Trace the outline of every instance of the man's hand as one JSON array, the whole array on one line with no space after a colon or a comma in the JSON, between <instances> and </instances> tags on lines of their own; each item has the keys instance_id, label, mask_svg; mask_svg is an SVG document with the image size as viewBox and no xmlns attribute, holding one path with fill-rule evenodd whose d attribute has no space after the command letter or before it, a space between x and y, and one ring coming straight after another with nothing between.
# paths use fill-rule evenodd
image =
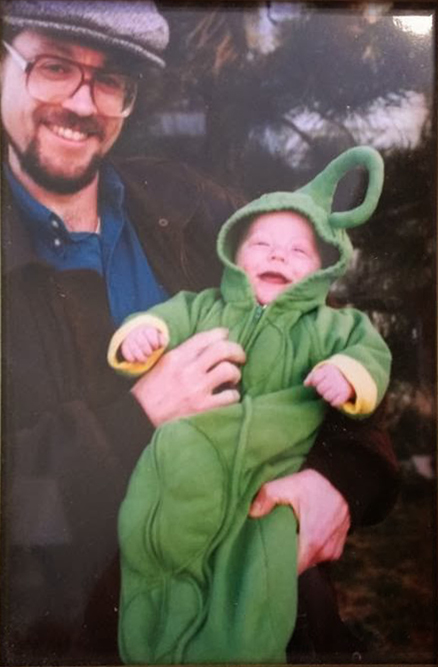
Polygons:
<instances>
[{"instance_id":1,"label":"man's hand","mask_svg":"<svg viewBox=\"0 0 438 667\"><path fill-rule=\"evenodd\" d=\"M328 362L312 370L306 378L304 382L304 386L312 386L321 396L326 401L333 407L340 407L355 396L355 392L353 387L348 381L340 370L333 364Z\"/></svg>"},{"instance_id":2,"label":"man's hand","mask_svg":"<svg viewBox=\"0 0 438 667\"><path fill-rule=\"evenodd\" d=\"M228 331L221 327L205 332L198 333L178 347L164 355L152 370L142 377L134 386L131 391L142 406L149 419L156 427L168 421L211 409L239 402L240 396L236 388L242 376L238 365L245 363L245 354L241 346L228 340ZM225 389L215 392L223 385L227 385Z\"/></svg>"},{"instance_id":3,"label":"man's hand","mask_svg":"<svg viewBox=\"0 0 438 667\"><path fill-rule=\"evenodd\" d=\"M336 488L317 471L309 469L267 483L263 485L252 503L249 514L252 518L258 518L267 514L277 505L290 505L294 511L299 525L298 556L298 575L321 562L339 559L342 554L350 524L349 508L344 498Z\"/></svg>"}]
</instances>

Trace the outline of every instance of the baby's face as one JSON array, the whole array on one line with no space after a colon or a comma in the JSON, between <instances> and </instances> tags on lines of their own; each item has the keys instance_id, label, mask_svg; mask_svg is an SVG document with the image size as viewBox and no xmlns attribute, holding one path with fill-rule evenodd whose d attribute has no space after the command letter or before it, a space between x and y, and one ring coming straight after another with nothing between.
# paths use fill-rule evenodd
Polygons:
<instances>
[{"instance_id":1,"label":"baby's face","mask_svg":"<svg viewBox=\"0 0 438 667\"><path fill-rule=\"evenodd\" d=\"M284 291L321 267L321 261L314 233L310 224L301 215L288 211L280 211L261 215L252 222L239 246L236 256L236 263L247 275L258 302L263 305L270 303Z\"/></svg>"}]
</instances>

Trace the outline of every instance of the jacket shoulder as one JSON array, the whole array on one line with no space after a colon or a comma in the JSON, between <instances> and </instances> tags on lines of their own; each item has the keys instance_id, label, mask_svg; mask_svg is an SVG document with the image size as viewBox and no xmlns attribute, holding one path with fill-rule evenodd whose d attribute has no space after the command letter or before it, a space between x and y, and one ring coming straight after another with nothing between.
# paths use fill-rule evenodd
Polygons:
<instances>
[{"instance_id":1,"label":"jacket shoulder","mask_svg":"<svg viewBox=\"0 0 438 667\"><path fill-rule=\"evenodd\" d=\"M137 157L113 163L125 186L127 211L156 274L171 294L182 289L197 291L219 283L222 268L216 253L216 237L221 226L234 211L239 202L236 195L186 164L163 158L149 158Z\"/></svg>"},{"instance_id":2,"label":"jacket shoulder","mask_svg":"<svg viewBox=\"0 0 438 667\"><path fill-rule=\"evenodd\" d=\"M114 163L122 179L131 185L139 187L148 192L153 199L159 202L160 208L166 210L166 205L172 209L172 213L179 210L186 219L192 216L197 208L201 205L220 217L231 215L236 208L244 203L244 199L241 194L216 182L208 175L202 173L185 163L166 158L154 157L132 157Z\"/></svg>"}]
</instances>

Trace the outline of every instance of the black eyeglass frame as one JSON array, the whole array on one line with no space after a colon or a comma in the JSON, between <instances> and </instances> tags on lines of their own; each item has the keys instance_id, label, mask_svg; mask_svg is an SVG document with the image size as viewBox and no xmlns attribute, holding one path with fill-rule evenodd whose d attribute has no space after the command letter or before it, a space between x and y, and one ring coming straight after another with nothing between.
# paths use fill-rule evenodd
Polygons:
<instances>
[{"instance_id":1,"label":"black eyeglass frame","mask_svg":"<svg viewBox=\"0 0 438 667\"><path fill-rule=\"evenodd\" d=\"M50 102L50 100L36 97L30 92L28 82L32 71L39 61L45 58L52 58L72 65L79 70L81 74L81 78L76 88L64 98L67 99L75 95L78 90L86 83L90 86L90 92L94 103L100 114L106 117L119 118L127 118L132 112L137 95L140 75L134 76L101 68L83 64L56 54L38 54L33 60L28 60L21 55L14 47L4 40L2 40L3 45L16 64L21 68L26 77L26 87L33 98L39 101L46 102ZM108 114L100 110L94 94L95 79L92 75L87 82L86 75L87 70L94 72L98 72L110 75L113 74L124 77L132 88L132 93L126 107L118 114Z\"/></svg>"}]
</instances>

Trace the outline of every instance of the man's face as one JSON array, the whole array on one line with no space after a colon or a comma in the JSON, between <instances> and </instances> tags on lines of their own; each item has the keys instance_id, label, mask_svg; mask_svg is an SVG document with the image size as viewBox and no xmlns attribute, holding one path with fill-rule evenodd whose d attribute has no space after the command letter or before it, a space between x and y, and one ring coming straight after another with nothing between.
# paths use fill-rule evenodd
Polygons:
<instances>
[{"instance_id":1,"label":"man's face","mask_svg":"<svg viewBox=\"0 0 438 667\"><path fill-rule=\"evenodd\" d=\"M25 183L32 181L50 192L71 193L80 190L92 181L96 175L102 157L108 152L120 133L123 123L123 118L111 118L100 115L94 104L89 85L82 85L73 96L59 103L48 103L35 100L29 94L26 87L26 76L8 54L2 66L1 87L1 111L3 126L9 141L9 163L16 176ZM59 38L24 30L14 39L12 46L28 61L41 54L61 56L92 67L105 67L108 57L101 51Z\"/></svg>"},{"instance_id":2,"label":"man's face","mask_svg":"<svg viewBox=\"0 0 438 667\"><path fill-rule=\"evenodd\" d=\"M313 230L310 224L301 215L287 211L279 211L258 216L251 224L239 246L236 256L236 264L246 272L258 303L265 305L271 302L290 286L295 284L321 267L321 260Z\"/></svg>"}]
</instances>

